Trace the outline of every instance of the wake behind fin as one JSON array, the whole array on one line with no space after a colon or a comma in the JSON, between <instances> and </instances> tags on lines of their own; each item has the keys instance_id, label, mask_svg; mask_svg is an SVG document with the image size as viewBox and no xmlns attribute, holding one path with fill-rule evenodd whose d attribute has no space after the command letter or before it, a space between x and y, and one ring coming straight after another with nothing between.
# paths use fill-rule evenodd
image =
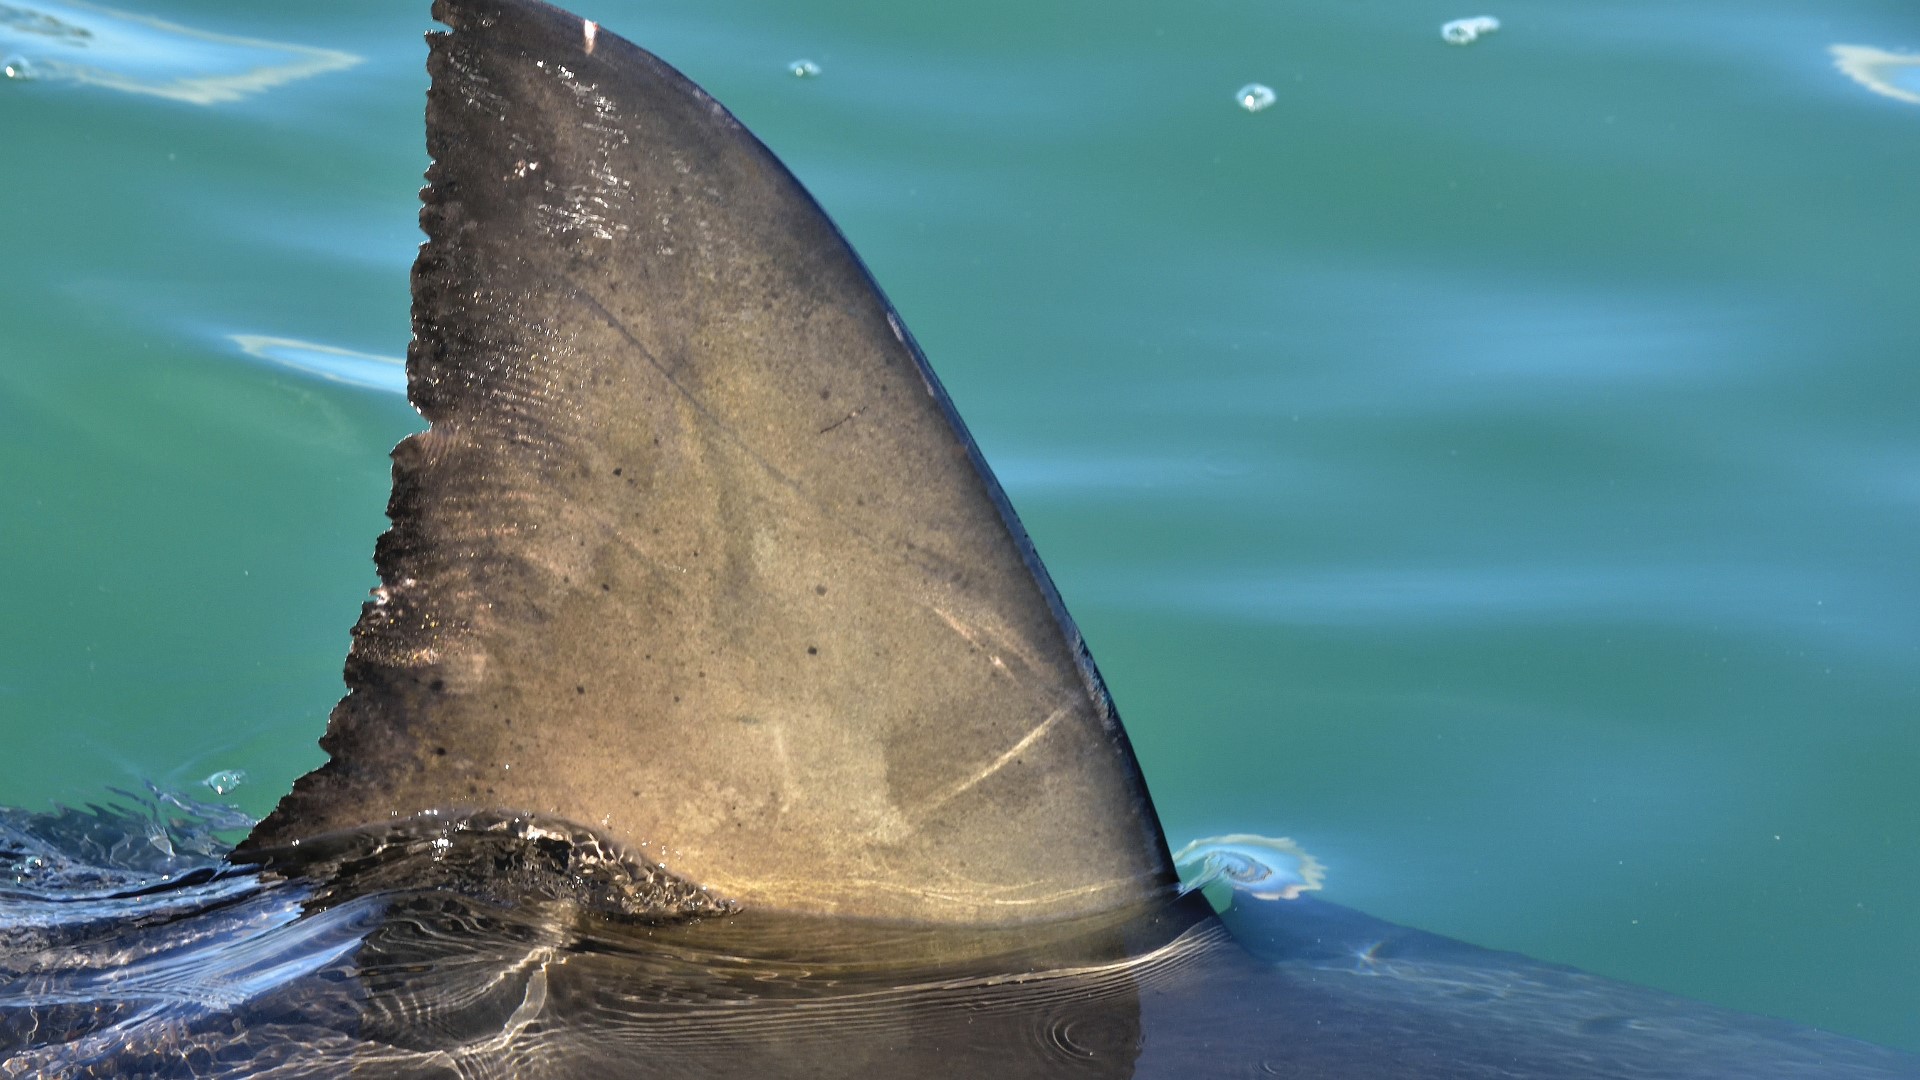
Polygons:
<instances>
[{"instance_id":1,"label":"wake behind fin","mask_svg":"<svg viewBox=\"0 0 1920 1080\"><path fill-rule=\"evenodd\" d=\"M410 397L432 426L395 448L390 528L375 550L382 585L355 627L343 698L322 741L331 760L304 778L242 845L242 857L308 837L437 812L514 812L558 818L594 829L628 853L744 906L947 923L1005 923L1076 915L1135 903L1170 889L1174 871L1136 763L1099 675L1018 521L920 351L843 237L780 162L713 99L663 62L589 22L533 0L438 0L433 13L452 30L430 35L427 174L408 366Z\"/></svg>"}]
</instances>

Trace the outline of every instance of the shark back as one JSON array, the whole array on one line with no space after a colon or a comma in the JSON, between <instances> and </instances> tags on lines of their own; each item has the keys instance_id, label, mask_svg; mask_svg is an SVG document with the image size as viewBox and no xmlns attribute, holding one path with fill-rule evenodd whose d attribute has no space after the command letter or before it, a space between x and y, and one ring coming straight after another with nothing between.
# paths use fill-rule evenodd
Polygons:
<instances>
[{"instance_id":1,"label":"shark back","mask_svg":"<svg viewBox=\"0 0 1920 1080\"><path fill-rule=\"evenodd\" d=\"M382 583L355 628L342 699L322 740L331 760L302 780L243 846L243 853L424 814L504 810L589 827L628 855L743 905L799 912L957 923L1011 923L1108 910L1158 895L1174 878L1134 757L1098 673L1018 521L919 349L844 238L782 164L711 97L657 58L579 18L531 0L440 0L434 13L453 30L430 36L429 154L408 363L410 397L432 426L395 448L389 530L375 552Z\"/></svg>"}]
</instances>

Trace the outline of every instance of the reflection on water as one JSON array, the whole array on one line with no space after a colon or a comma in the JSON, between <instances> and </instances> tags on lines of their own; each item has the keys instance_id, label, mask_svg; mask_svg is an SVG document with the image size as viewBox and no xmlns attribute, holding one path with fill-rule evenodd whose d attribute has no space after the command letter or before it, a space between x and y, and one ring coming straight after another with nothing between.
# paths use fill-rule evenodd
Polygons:
<instances>
[{"instance_id":1,"label":"reflection on water","mask_svg":"<svg viewBox=\"0 0 1920 1080\"><path fill-rule=\"evenodd\" d=\"M0 55L7 55L6 76L82 83L202 105L230 102L292 81L356 66L362 58L345 52L212 33L73 0L37 0L32 6L0 2Z\"/></svg>"},{"instance_id":2,"label":"reflection on water","mask_svg":"<svg viewBox=\"0 0 1920 1080\"><path fill-rule=\"evenodd\" d=\"M355 351L288 338L254 335L236 334L229 337L248 355L271 362L304 375L314 376L332 382L401 394L407 391L404 359Z\"/></svg>"},{"instance_id":3,"label":"reflection on water","mask_svg":"<svg viewBox=\"0 0 1920 1080\"><path fill-rule=\"evenodd\" d=\"M1920 54L1900 54L1869 46L1841 44L1830 45L1830 52L1839 70L1874 93L1909 103L1920 104Z\"/></svg>"}]
</instances>

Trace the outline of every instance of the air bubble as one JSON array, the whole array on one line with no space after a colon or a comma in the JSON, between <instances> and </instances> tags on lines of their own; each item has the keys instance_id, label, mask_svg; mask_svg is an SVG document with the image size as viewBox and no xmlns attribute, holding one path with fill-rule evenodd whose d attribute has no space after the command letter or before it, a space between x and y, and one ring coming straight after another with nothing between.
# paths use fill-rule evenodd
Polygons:
<instances>
[{"instance_id":1,"label":"air bubble","mask_svg":"<svg viewBox=\"0 0 1920 1080\"><path fill-rule=\"evenodd\" d=\"M1454 20L1446 23L1441 28L1441 36L1447 43L1455 45L1467 45L1473 43L1483 36L1497 31L1500 27L1499 19L1491 16L1478 16Z\"/></svg>"},{"instance_id":2,"label":"air bubble","mask_svg":"<svg viewBox=\"0 0 1920 1080\"><path fill-rule=\"evenodd\" d=\"M1249 83L1238 90L1235 95L1235 99L1242 108L1249 112L1259 112L1273 105L1277 99L1277 95L1272 88L1260 83Z\"/></svg>"},{"instance_id":3,"label":"air bubble","mask_svg":"<svg viewBox=\"0 0 1920 1080\"><path fill-rule=\"evenodd\" d=\"M4 61L0 61L0 74L9 79L25 81L33 79L36 74L30 61L20 56L9 56Z\"/></svg>"},{"instance_id":4,"label":"air bubble","mask_svg":"<svg viewBox=\"0 0 1920 1080\"><path fill-rule=\"evenodd\" d=\"M792 62L787 66L790 74L797 78L812 78L821 75L821 69L819 65L809 59L800 59Z\"/></svg>"},{"instance_id":5,"label":"air bubble","mask_svg":"<svg viewBox=\"0 0 1920 1080\"><path fill-rule=\"evenodd\" d=\"M245 783L247 776L243 770L231 769L213 773L200 782L218 795L226 795Z\"/></svg>"}]
</instances>

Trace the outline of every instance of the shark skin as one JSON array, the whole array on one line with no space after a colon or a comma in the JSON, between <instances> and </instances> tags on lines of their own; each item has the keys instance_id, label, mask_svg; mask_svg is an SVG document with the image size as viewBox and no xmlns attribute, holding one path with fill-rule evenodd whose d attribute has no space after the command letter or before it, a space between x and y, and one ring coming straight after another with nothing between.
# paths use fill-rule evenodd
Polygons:
<instances>
[{"instance_id":1,"label":"shark skin","mask_svg":"<svg viewBox=\"0 0 1920 1080\"><path fill-rule=\"evenodd\" d=\"M66 859L88 891L0 887L0 1077L911 1077L1920 1078L1920 1057L1396 926L1328 902L1236 896L1224 913L1175 888L1164 840L1112 704L1040 562L912 339L811 197L723 108L663 63L593 23L532 0L439 0L429 110L428 242L416 267L410 394L434 427L396 448L392 523L376 555L385 583L356 626L348 688L323 743L331 754L229 858L170 864L162 882L112 853L146 851L138 819L0 818L0 854ZM889 684L932 663L938 676Z\"/></svg>"}]
</instances>

